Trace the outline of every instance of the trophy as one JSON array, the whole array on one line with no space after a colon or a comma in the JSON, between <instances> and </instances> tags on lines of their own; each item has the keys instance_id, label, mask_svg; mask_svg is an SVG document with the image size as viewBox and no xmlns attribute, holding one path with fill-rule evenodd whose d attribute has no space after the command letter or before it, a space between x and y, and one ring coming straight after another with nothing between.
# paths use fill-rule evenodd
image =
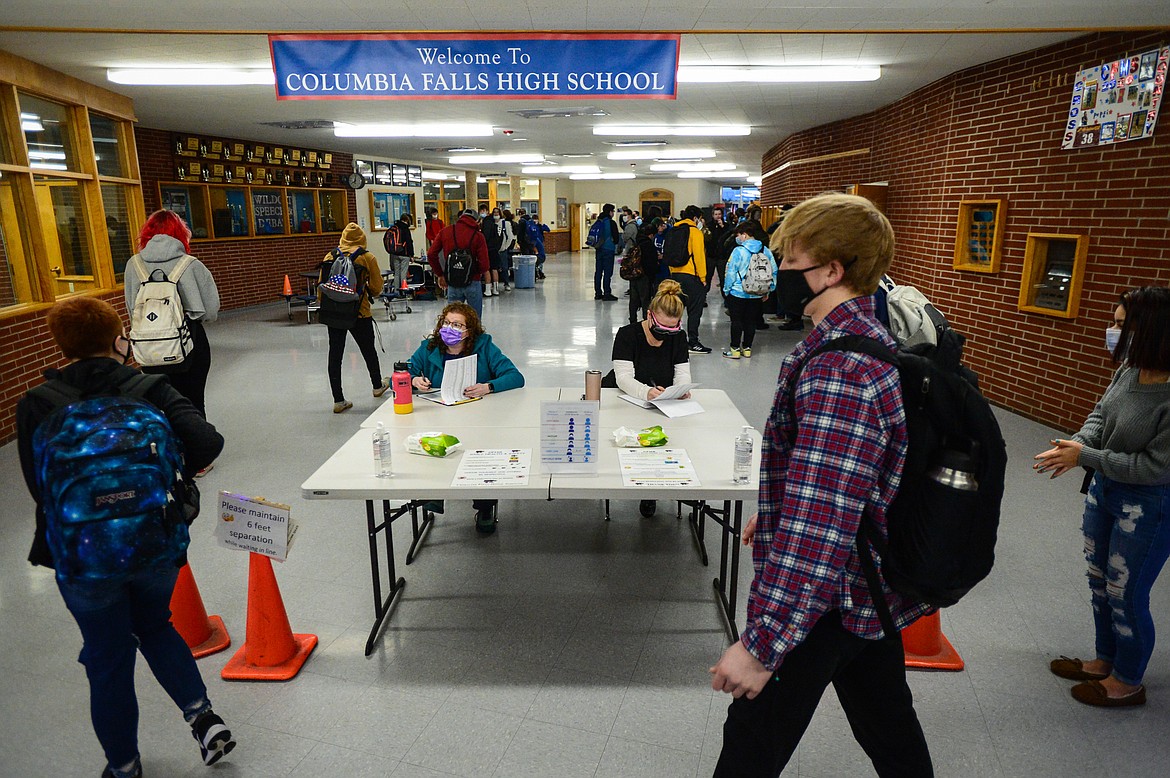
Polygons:
<instances>
[{"instance_id":1,"label":"trophy","mask_svg":"<svg viewBox=\"0 0 1170 778\"><path fill-rule=\"evenodd\" d=\"M210 178L210 172L209 168L205 166L201 170L201 178L203 182L208 182Z\"/></svg>"},{"instance_id":2,"label":"trophy","mask_svg":"<svg viewBox=\"0 0 1170 778\"><path fill-rule=\"evenodd\" d=\"M273 156L271 151L266 150L264 154L264 158L266 163L271 164L273 161Z\"/></svg>"},{"instance_id":3,"label":"trophy","mask_svg":"<svg viewBox=\"0 0 1170 778\"><path fill-rule=\"evenodd\" d=\"M183 145L181 140L176 140L175 145L175 150L176 154L182 154L183 150Z\"/></svg>"},{"instance_id":4,"label":"trophy","mask_svg":"<svg viewBox=\"0 0 1170 778\"><path fill-rule=\"evenodd\" d=\"M253 180L253 171L249 168L245 173L245 178L246 182L250 184Z\"/></svg>"},{"instance_id":5,"label":"trophy","mask_svg":"<svg viewBox=\"0 0 1170 778\"><path fill-rule=\"evenodd\" d=\"M272 172L267 172L265 176L266 183L268 184L272 184L273 182L273 176Z\"/></svg>"},{"instance_id":6,"label":"trophy","mask_svg":"<svg viewBox=\"0 0 1170 778\"><path fill-rule=\"evenodd\" d=\"M232 182L233 176L232 170L229 168L225 168L224 173L224 178L225 182L230 183Z\"/></svg>"},{"instance_id":7,"label":"trophy","mask_svg":"<svg viewBox=\"0 0 1170 778\"><path fill-rule=\"evenodd\" d=\"M177 170L177 174L178 180L182 181L186 181L186 171L183 166L179 166Z\"/></svg>"},{"instance_id":8,"label":"trophy","mask_svg":"<svg viewBox=\"0 0 1170 778\"><path fill-rule=\"evenodd\" d=\"M254 154L253 149L250 147L245 150L245 161L251 163L254 159Z\"/></svg>"},{"instance_id":9,"label":"trophy","mask_svg":"<svg viewBox=\"0 0 1170 778\"><path fill-rule=\"evenodd\" d=\"M291 174L286 171L283 174L283 182L285 186L291 185Z\"/></svg>"},{"instance_id":10,"label":"trophy","mask_svg":"<svg viewBox=\"0 0 1170 778\"><path fill-rule=\"evenodd\" d=\"M202 157L208 157L208 148L206 144L201 143L199 146L199 155Z\"/></svg>"}]
</instances>

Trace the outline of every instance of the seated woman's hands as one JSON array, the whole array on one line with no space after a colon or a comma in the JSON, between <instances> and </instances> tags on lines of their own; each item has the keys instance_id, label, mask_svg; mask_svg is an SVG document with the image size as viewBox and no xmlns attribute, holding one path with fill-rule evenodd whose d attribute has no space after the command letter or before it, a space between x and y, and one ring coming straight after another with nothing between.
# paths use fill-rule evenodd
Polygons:
<instances>
[{"instance_id":1,"label":"seated woman's hands","mask_svg":"<svg viewBox=\"0 0 1170 778\"><path fill-rule=\"evenodd\" d=\"M479 398L485 396L490 393L491 390L488 384L484 383L478 383L468 386L464 391L464 396L470 398Z\"/></svg>"},{"instance_id":2,"label":"seated woman's hands","mask_svg":"<svg viewBox=\"0 0 1170 778\"><path fill-rule=\"evenodd\" d=\"M656 399L665 391L664 387L655 386L650 389L648 393L647 400L652 401ZM678 399L690 399L692 393L688 392Z\"/></svg>"},{"instance_id":3,"label":"seated woman's hands","mask_svg":"<svg viewBox=\"0 0 1170 778\"><path fill-rule=\"evenodd\" d=\"M417 376L412 379L411 383L412 387L420 391L425 392L431 390L431 383L429 379L424 376Z\"/></svg>"}]
</instances>

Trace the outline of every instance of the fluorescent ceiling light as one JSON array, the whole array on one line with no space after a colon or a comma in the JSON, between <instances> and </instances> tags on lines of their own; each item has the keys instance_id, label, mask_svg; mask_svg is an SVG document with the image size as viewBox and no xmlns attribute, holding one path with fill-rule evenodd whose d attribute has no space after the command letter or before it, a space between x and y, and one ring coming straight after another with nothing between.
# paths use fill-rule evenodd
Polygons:
<instances>
[{"instance_id":1,"label":"fluorescent ceiling light","mask_svg":"<svg viewBox=\"0 0 1170 778\"><path fill-rule=\"evenodd\" d=\"M609 160L641 160L654 159L658 160L701 159L708 159L716 156L716 151L709 149L692 149L688 150L674 149L661 149L657 150L619 151L606 153Z\"/></svg>"},{"instance_id":2,"label":"fluorescent ceiling light","mask_svg":"<svg viewBox=\"0 0 1170 778\"><path fill-rule=\"evenodd\" d=\"M711 171L732 170L738 166L733 163L695 162L669 162L650 165L650 170L657 172L680 171Z\"/></svg>"},{"instance_id":3,"label":"fluorescent ceiling light","mask_svg":"<svg viewBox=\"0 0 1170 778\"><path fill-rule=\"evenodd\" d=\"M667 146L667 141L657 140L631 140L627 141L605 142L608 144L619 148L626 147Z\"/></svg>"},{"instance_id":4,"label":"fluorescent ceiling light","mask_svg":"<svg viewBox=\"0 0 1170 778\"><path fill-rule=\"evenodd\" d=\"M442 171L424 170L422 173L422 178L426 180L436 180L440 181L445 180L452 174Z\"/></svg>"},{"instance_id":5,"label":"fluorescent ceiling light","mask_svg":"<svg viewBox=\"0 0 1170 778\"><path fill-rule=\"evenodd\" d=\"M525 153L523 154L474 154L450 156L448 160L450 164L491 164L528 163L535 164L544 162L543 154L536 153Z\"/></svg>"},{"instance_id":6,"label":"fluorescent ceiling light","mask_svg":"<svg viewBox=\"0 0 1170 778\"><path fill-rule=\"evenodd\" d=\"M271 68L185 68L143 68L107 69L107 78L110 82L126 85L153 86L221 86L244 85L275 85L275 75Z\"/></svg>"},{"instance_id":7,"label":"fluorescent ceiling light","mask_svg":"<svg viewBox=\"0 0 1170 778\"><path fill-rule=\"evenodd\" d=\"M569 176L570 180L616 180L633 179L637 177L634 173L586 173L581 174L574 174Z\"/></svg>"},{"instance_id":8,"label":"fluorescent ceiling light","mask_svg":"<svg viewBox=\"0 0 1170 778\"><path fill-rule=\"evenodd\" d=\"M67 170L67 166L64 164L55 163L37 162L30 161L30 168L57 170Z\"/></svg>"},{"instance_id":9,"label":"fluorescent ceiling light","mask_svg":"<svg viewBox=\"0 0 1170 778\"><path fill-rule=\"evenodd\" d=\"M762 176L749 176L748 181L756 186L760 186L762 183Z\"/></svg>"},{"instance_id":10,"label":"fluorescent ceiling light","mask_svg":"<svg viewBox=\"0 0 1170 778\"><path fill-rule=\"evenodd\" d=\"M523 185L529 186L538 185L541 183L538 179L526 179L522 181Z\"/></svg>"},{"instance_id":11,"label":"fluorescent ceiling light","mask_svg":"<svg viewBox=\"0 0 1170 778\"><path fill-rule=\"evenodd\" d=\"M458 122L409 124L391 123L354 124L334 122L334 133L336 137L351 138L406 137L490 137L493 133L492 125L484 124L470 124Z\"/></svg>"},{"instance_id":12,"label":"fluorescent ceiling light","mask_svg":"<svg viewBox=\"0 0 1170 778\"><path fill-rule=\"evenodd\" d=\"M751 134L751 127L747 125L693 125L675 126L653 125L642 126L634 125L600 125L593 127L593 134L606 136L613 135L675 135L698 136L745 136Z\"/></svg>"},{"instance_id":13,"label":"fluorescent ceiling light","mask_svg":"<svg viewBox=\"0 0 1170 778\"><path fill-rule=\"evenodd\" d=\"M600 168L595 165L567 166L557 166L526 166L522 168L521 172L525 174L563 174L586 173L600 173Z\"/></svg>"},{"instance_id":14,"label":"fluorescent ceiling light","mask_svg":"<svg viewBox=\"0 0 1170 778\"><path fill-rule=\"evenodd\" d=\"M878 80L881 75L881 66L847 66L825 65L801 66L680 66L677 70L678 83L733 83L737 82L764 83L852 82Z\"/></svg>"},{"instance_id":15,"label":"fluorescent ceiling light","mask_svg":"<svg viewBox=\"0 0 1170 778\"><path fill-rule=\"evenodd\" d=\"M699 178L715 180L746 178L751 174L745 171L710 172L702 172L692 171L690 172L681 172L677 174L677 178Z\"/></svg>"}]
</instances>

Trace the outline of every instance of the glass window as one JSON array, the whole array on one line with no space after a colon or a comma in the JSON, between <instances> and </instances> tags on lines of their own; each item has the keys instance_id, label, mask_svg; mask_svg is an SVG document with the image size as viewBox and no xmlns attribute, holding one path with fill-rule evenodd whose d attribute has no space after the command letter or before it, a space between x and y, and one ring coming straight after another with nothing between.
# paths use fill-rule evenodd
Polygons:
<instances>
[{"instance_id":1,"label":"glass window","mask_svg":"<svg viewBox=\"0 0 1170 778\"><path fill-rule=\"evenodd\" d=\"M101 184L101 192L106 224L106 229L115 276L118 282L123 280L125 266L129 258L136 253L136 237L132 233L129 219L128 196L128 187L120 184Z\"/></svg>"},{"instance_id":2,"label":"glass window","mask_svg":"<svg viewBox=\"0 0 1170 778\"><path fill-rule=\"evenodd\" d=\"M448 181L442 184L443 195L441 199L446 200L457 200L461 201L465 199L465 183Z\"/></svg>"},{"instance_id":3,"label":"glass window","mask_svg":"<svg viewBox=\"0 0 1170 778\"><path fill-rule=\"evenodd\" d=\"M424 201L432 201L440 199L441 187L441 183L436 181L427 181L423 183L424 197Z\"/></svg>"},{"instance_id":4,"label":"glass window","mask_svg":"<svg viewBox=\"0 0 1170 778\"><path fill-rule=\"evenodd\" d=\"M497 202L503 207L510 207L511 196L510 189L510 182L501 181L496 183Z\"/></svg>"},{"instance_id":5,"label":"glass window","mask_svg":"<svg viewBox=\"0 0 1170 778\"><path fill-rule=\"evenodd\" d=\"M90 112L89 117L98 174L102 176L123 177L129 177L128 168L123 157L122 151L119 141L119 123L115 120Z\"/></svg>"},{"instance_id":6,"label":"glass window","mask_svg":"<svg viewBox=\"0 0 1170 778\"><path fill-rule=\"evenodd\" d=\"M287 190L289 211L294 233L313 233L317 231L314 191Z\"/></svg>"},{"instance_id":7,"label":"glass window","mask_svg":"<svg viewBox=\"0 0 1170 778\"><path fill-rule=\"evenodd\" d=\"M252 188L251 193L252 199L254 231L256 235L285 234L285 219L284 200L279 189L268 189Z\"/></svg>"},{"instance_id":8,"label":"glass window","mask_svg":"<svg viewBox=\"0 0 1170 778\"><path fill-rule=\"evenodd\" d=\"M489 181L477 181L477 198L481 201L486 201L489 197Z\"/></svg>"},{"instance_id":9,"label":"glass window","mask_svg":"<svg viewBox=\"0 0 1170 778\"><path fill-rule=\"evenodd\" d=\"M65 106L23 93L19 93L20 119L28 149L31 167L49 170L64 170L80 172L69 126L70 110Z\"/></svg>"},{"instance_id":10,"label":"glass window","mask_svg":"<svg viewBox=\"0 0 1170 778\"><path fill-rule=\"evenodd\" d=\"M33 282L29 272L27 245L22 230L28 223L21 211L20 201L16 198L11 178L0 170L0 309L34 301Z\"/></svg>"},{"instance_id":11,"label":"glass window","mask_svg":"<svg viewBox=\"0 0 1170 778\"><path fill-rule=\"evenodd\" d=\"M205 187L171 186L161 186L160 191L162 208L173 211L183 219L191 229L193 238L209 238L209 223L206 204L204 198Z\"/></svg>"},{"instance_id":12,"label":"glass window","mask_svg":"<svg viewBox=\"0 0 1170 778\"><path fill-rule=\"evenodd\" d=\"M440 203L440 215L448 225L452 224L458 219L460 214L463 209L463 200L447 201Z\"/></svg>"},{"instance_id":13,"label":"glass window","mask_svg":"<svg viewBox=\"0 0 1170 778\"><path fill-rule=\"evenodd\" d=\"M247 198L245 189L213 186L209 190L214 234L216 238L248 236Z\"/></svg>"},{"instance_id":14,"label":"glass window","mask_svg":"<svg viewBox=\"0 0 1170 778\"><path fill-rule=\"evenodd\" d=\"M319 210L322 221L322 231L327 232L340 231L346 222L346 209L344 193L336 191L318 191Z\"/></svg>"}]
</instances>

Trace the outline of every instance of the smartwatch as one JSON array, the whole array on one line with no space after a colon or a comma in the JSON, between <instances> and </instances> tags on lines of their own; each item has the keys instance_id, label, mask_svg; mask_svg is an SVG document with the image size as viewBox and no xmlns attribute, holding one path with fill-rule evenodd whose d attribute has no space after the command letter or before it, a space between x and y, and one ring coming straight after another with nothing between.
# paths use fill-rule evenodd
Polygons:
<instances>
[{"instance_id":1,"label":"smartwatch","mask_svg":"<svg viewBox=\"0 0 1170 778\"><path fill-rule=\"evenodd\" d=\"M489 392L490 393L494 393L494 387L493 382L489 381L485 383L488 388Z\"/></svg>"}]
</instances>

